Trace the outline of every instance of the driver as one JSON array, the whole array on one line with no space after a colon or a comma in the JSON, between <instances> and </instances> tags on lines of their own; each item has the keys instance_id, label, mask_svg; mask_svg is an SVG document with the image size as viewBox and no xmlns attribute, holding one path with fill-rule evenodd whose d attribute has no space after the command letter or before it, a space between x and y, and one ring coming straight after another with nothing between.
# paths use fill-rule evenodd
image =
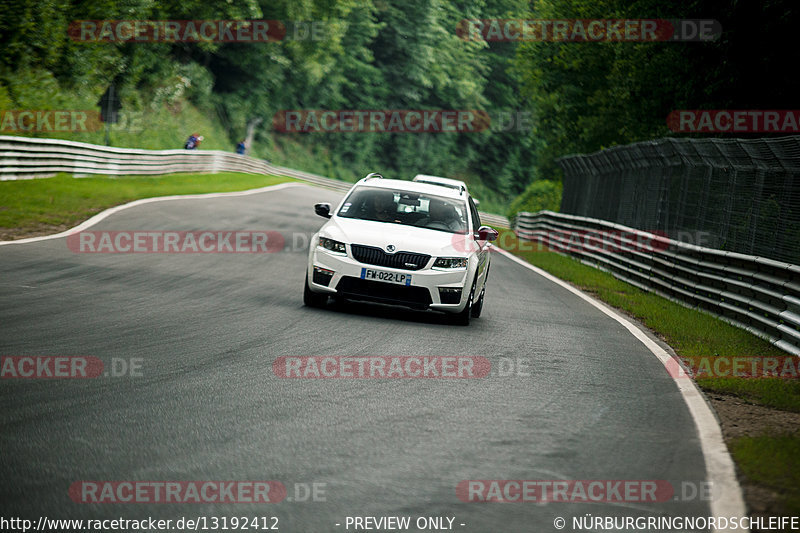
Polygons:
<instances>
[{"instance_id":1,"label":"driver","mask_svg":"<svg viewBox=\"0 0 800 533\"><path fill-rule=\"evenodd\" d=\"M396 209L394 201L394 194L390 191L377 191L372 196L370 202L374 218L380 221L390 221L394 219L396 213Z\"/></svg>"}]
</instances>

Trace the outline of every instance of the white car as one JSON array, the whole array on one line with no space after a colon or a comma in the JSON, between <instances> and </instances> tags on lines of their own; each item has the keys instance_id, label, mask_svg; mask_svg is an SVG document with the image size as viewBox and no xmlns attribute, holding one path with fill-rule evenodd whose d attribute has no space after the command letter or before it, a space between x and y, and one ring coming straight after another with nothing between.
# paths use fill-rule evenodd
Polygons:
<instances>
[{"instance_id":1,"label":"white car","mask_svg":"<svg viewBox=\"0 0 800 533\"><path fill-rule=\"evenodd\" d=\"M329 219L311 239L304 291L304 304L313 307L324 307L330 295L339 300L358 300L452 313L457 323L469 324L470 318L481 314L490 262L490 242L497 238L497 231L480 224L478 212L467 192L424 183L385 179L373 173L356 183L334 211L328 203L315 204L315 213Z\"/></svg>"}]
</instances>

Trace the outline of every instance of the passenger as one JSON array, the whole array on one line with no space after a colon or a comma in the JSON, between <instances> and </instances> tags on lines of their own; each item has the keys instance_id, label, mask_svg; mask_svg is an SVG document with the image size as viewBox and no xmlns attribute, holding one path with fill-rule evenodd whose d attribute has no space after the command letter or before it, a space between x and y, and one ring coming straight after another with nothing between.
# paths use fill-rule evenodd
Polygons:
<instances>
[{"instance_id":1,"label":"passenger","mask_svg":"<svg viewBox=\"0 0 800 533\"><path fill-rule=\"evenodd\" d=\"M446 202L435 200L431 200L429 206L429 213L428 218L421 221L421 225L433 229L441 229L455 232L463 230L464 226L463 220L458 214L455 207Z\"/></svg>"}]
</instances>

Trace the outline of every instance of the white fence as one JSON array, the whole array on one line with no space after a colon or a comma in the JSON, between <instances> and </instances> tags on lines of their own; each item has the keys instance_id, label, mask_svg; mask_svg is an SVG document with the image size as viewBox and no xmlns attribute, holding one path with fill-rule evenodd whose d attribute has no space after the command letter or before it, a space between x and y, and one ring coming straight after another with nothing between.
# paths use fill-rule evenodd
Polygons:
<instances>
[{"instance_id":1,"label":"white fence","mask_svg":"<svg viewBox=\"0 0 800 533\"><path fill-rule=\"evenodd\" d=\"M73 141L6 136L0 136L0 180L9 180L50 177L60 172L71 173L77 177L94 174L107 175L155 175L182 172L204 173L237 172L279 175L298 179L331 189L342 191L348 190L352 184L310 173L277 166L255 158L228 152L212 150L149 150L108 147ZM486 223L508 227L508 220L503 216L481 213L481 217Z\"/></svg>"}]
</instances>

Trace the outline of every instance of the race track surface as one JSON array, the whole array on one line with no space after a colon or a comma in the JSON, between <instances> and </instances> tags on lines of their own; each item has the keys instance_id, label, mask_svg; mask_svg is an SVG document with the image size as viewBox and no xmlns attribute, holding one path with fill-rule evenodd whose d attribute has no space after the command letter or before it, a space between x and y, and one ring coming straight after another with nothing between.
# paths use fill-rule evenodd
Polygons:
<instances>
[{"instance_id":1,"label":"race track surface","mask_svg":"<svg viewBox=\"0 0 800 533\"><path fill-rule=\"evenodd\" d=\"M100 222L91 230L275 230L287 237L287 251L267 254L89 254L70 251L64 238L0 247L0 356L88 356L140 364L139 375L90 379L5 379L0 382L1 497L4 516L70 518L278 517L280 532L346 531L346 516L454 517L453 530L468 532L555 531L554 518L564 517L571 532L571 516L616 516L709 515L709 502L697 497L682 502L681 488L705 482L705 467L694 423L676 386L658 360L622 326L570 292L496 253L493 257L483 316L467 327L453 326L441 315L359 304L310 310L301 304L307 240L324 222L312 212L315 201L337 201L341 193L299 185L242 197L164 201L124 210ZM271 369L278 356L307 356L483 356L493 364L489 377L476 379L283 379ZM274 504L130 503L74 503L68 487L80 480L128 481L215 480L278 480L288 488L288 499ZM459 481L476 480L664 480L673 486L676 498L665 502L553 503L480 503L460 501L455 491ZM324 501L296 501L295 484L324 483Z\"/></svg>"}]
</instances>

